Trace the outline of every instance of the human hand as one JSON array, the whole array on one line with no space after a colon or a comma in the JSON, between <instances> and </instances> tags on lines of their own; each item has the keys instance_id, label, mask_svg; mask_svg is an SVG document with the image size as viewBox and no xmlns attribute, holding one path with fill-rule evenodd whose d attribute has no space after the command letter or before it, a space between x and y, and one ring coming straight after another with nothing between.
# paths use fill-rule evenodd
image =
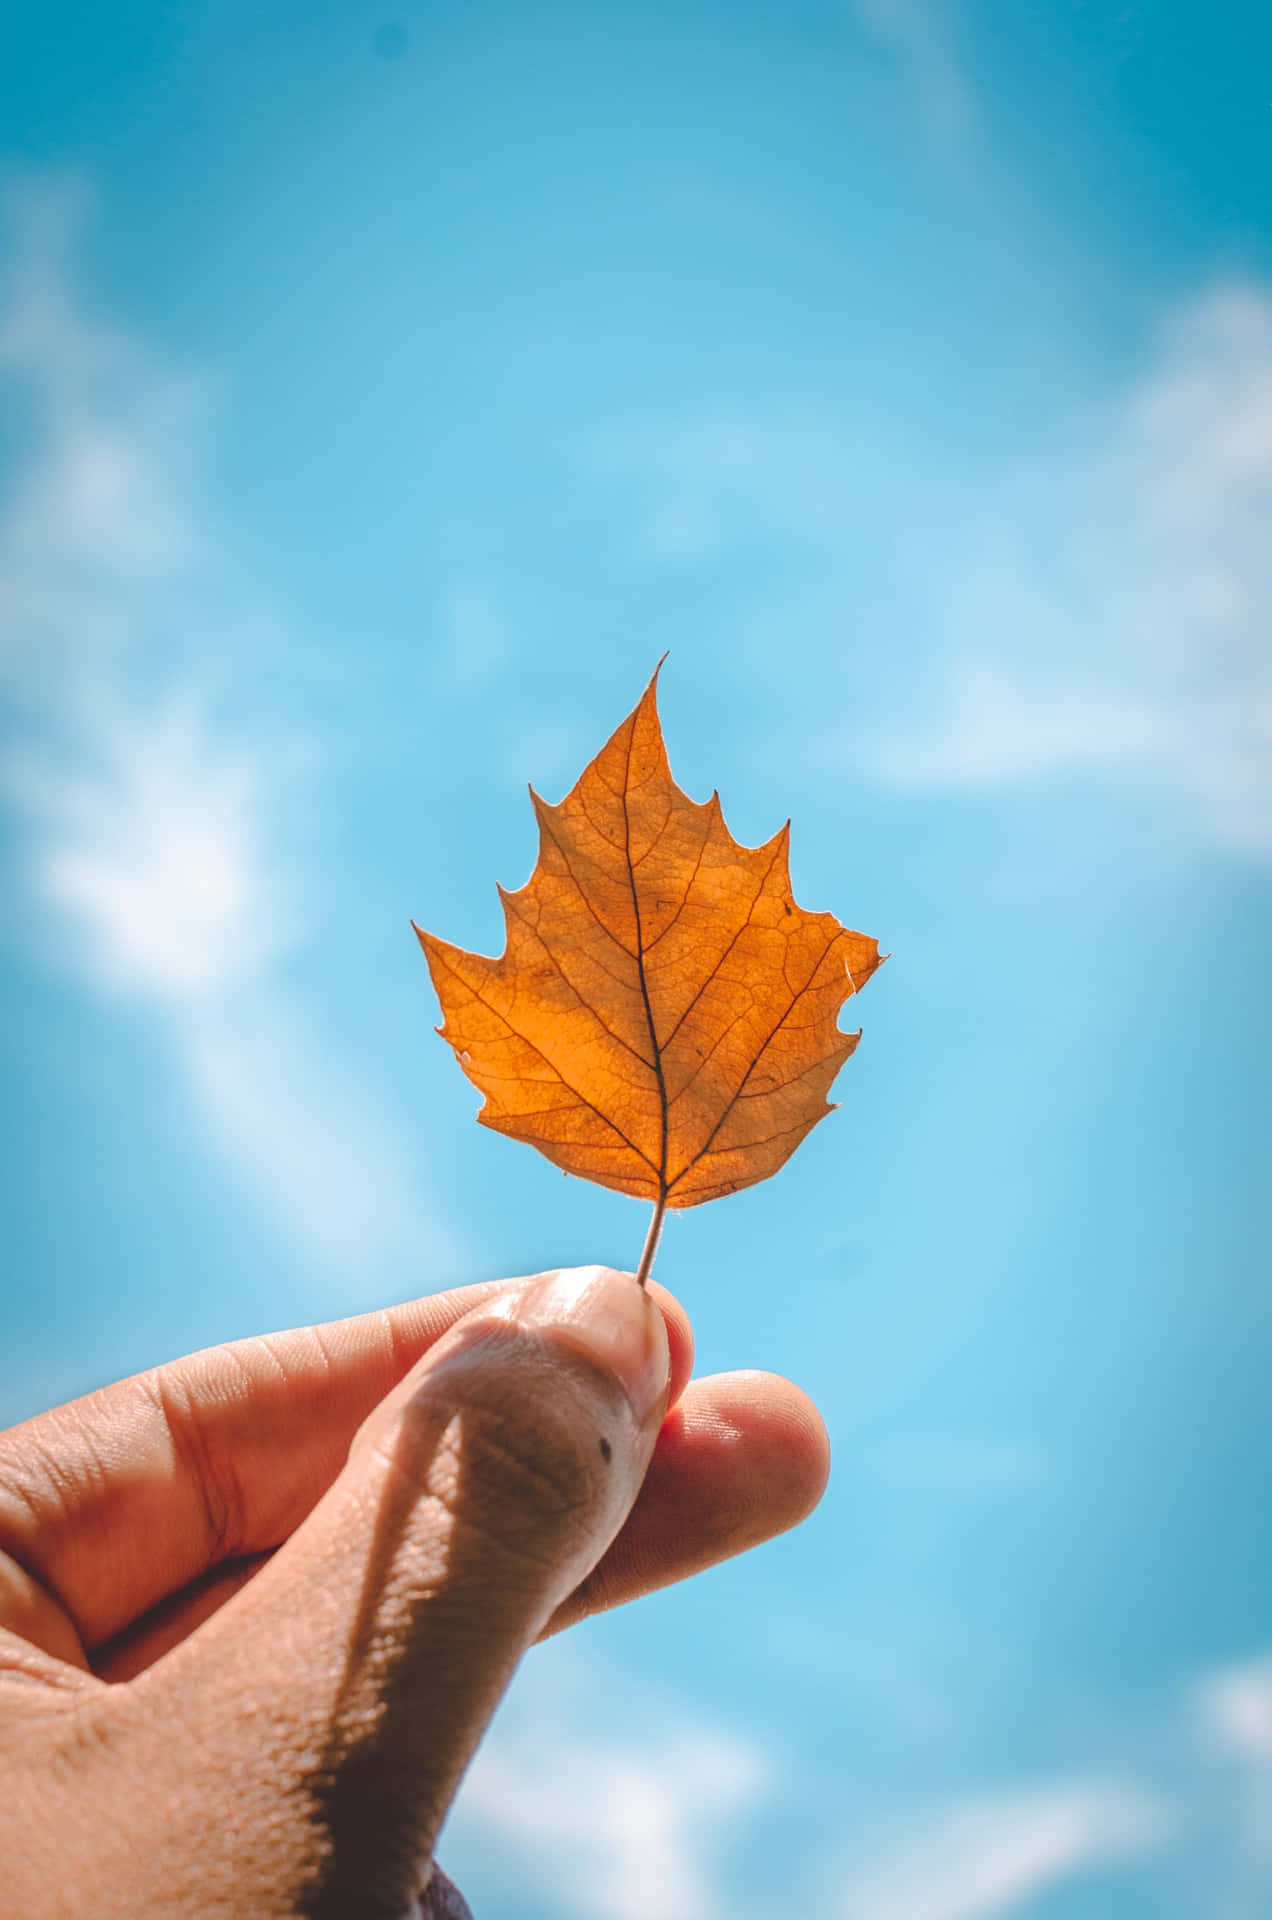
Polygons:
<instances>
[{"instance_id":1,"label":"human hand","mask_svg":"<svg viewBox=\"0 0 1272 1920\"><path fill-rule=\"evenodd\" d=\"M440 1822L524 1649L574 1620L695 1572L795 1524L820 1497L828 1462L821 1420L799 1390L774 1376L739 1372L691 1382L692 1342L684 1311L658 1286L643 1294L629 1276L596 1267L454 1290L375 1314L211 1349L106 1388L0 1435L0 1850L8 1908L28 1920L366 1916L397 1920L422 1889Z\"/></svg>"}]
</instances>

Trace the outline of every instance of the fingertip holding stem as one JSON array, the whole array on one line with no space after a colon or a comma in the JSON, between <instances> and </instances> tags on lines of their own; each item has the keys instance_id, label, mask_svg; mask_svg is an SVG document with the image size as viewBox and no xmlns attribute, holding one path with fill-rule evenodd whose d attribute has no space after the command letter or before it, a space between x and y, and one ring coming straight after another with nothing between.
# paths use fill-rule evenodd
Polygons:
<instances>
[{"instance_id":1,"label":"fingertip holding stem","mask_svg":"<svg viewBox=\"0 0 1272 1920\"><path fill-rule=\"evenodd\" d=\"M615 1377L629 1401L638 1428L644 1428L665 1403L670 1381L670 1351L663 1315L645 1289L633 1285L632 1276L607 1267L589 1266L555 1271L534 1282L522 1295L505 1303L510 1316L529 1329L551 1333Z\"/></svg>"}]
</instances>

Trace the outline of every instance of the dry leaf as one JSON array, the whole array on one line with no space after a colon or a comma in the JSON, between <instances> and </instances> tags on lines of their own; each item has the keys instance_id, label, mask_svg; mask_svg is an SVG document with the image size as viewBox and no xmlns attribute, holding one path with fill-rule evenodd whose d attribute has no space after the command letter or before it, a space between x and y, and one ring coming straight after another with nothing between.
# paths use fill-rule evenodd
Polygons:
<instances>
[{"instance_id":1,"label":"dry leaf","mask_svg":"<svg viewBox=\"0 0 1272 1920\"><path fill-rule=\"evenodd\" d=\"M703 806L688 799L671 778L657 712L655 675L641 701L558 806L531 795L541 830L538 862L529 883L513 894L500 889L508 935L503 957L486 959L416 929L446 1018L440 1031L485 1099L481 1123L534 1145L564 1170L673 1208L691 1207L774 1174L827 1111L826 1091L860 1036L839 1030L838 1012L881 963L876 941L793 903L788 868L789 824L761 848L744 848L729 835L716 793Z\"/></svg>"}]
</instances>

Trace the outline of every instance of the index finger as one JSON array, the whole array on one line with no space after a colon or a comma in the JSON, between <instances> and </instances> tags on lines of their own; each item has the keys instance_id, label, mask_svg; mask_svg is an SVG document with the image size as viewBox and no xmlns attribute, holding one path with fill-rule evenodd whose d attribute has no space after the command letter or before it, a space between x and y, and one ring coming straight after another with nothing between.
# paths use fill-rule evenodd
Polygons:
<instances>
[{"instance_id":1,"label":"index finger","mask_svg":"<svg viewBox=\"0 0 1272 1920\"><path fill-rule=\"evenodd\" d=\"M335 1479L361 1422L429 1347L464 1315L526 1279L478 1283L368 1314L210 1348L97 1391L0 1434L0 1549L62 1606L87 1653L111 1639L151 1608L227 1560L267 1552L289 1536ZM685 1312L667 1291L650 1283L668 1326L674 1400L692 1369L692 1339Z\"/></svg>"}]
</instances>

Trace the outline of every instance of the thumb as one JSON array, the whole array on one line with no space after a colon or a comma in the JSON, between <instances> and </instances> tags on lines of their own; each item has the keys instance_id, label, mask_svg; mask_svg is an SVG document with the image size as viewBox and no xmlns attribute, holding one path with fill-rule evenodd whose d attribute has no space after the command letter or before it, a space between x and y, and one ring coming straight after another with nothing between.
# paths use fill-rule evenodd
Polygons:
<instances>
[{"instance_id":1,"label":"thumb","mask_svg":"<svg viewBox=\"0 0 1272 1920\"><path fill-rule=\"evenodd\" d=\"M630 1276L596 1266L547 1274L475 1311L438 1342L363 1424L339 1479L268 1565L196 1633L130 1686L141 1723L156 1731L176 1718L198 1750L198 1796L173 1795L197 1822L200 1913L239 1912L399 1916L421 1884L436 1834L464 1769L524 1650L613 1540L640 1488L665 1407L670 1360L662 1314Z\"/></svg>"}]
</instances>

